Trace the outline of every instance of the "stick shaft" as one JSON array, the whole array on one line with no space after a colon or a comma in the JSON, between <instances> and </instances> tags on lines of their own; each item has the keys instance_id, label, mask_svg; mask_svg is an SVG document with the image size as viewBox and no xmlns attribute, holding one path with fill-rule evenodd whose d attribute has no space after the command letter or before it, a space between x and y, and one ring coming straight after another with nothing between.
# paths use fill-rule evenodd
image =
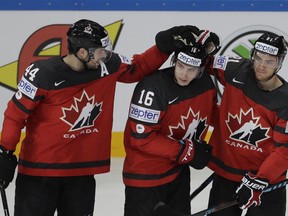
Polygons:
<instances>
[{"instance_id":1,"label":"stick shaft","mask_svg":"<svg viewBox=\"0 0 288 216\"><path fill-rule=\"evenodd\" d=\"M214 178L214 173L212 173L197 189L195 189L195 191L191 193L190 198L190 200L193 200L206 186L210 184L210 182L212 182Z\"/></svg>"},{"instance_id":2,"label":"stick shaft","mask_svg":"<svg viewBox=\"0 0 288 216\"><path fill-rule=\"evenodd\" d=\"M230 207L236 205L238 203L237 200L232 200L234 201L227 202L216 206L211 208L206 209L191 215L189 216L205 216L219 211Z\"/></svg>"},{"instance_id":3,"label":"stick shaft","mask_svg":"<svg viewBox=\"0 0 288 216\"><path fill-rule=\"evenodd\" d=\"M190 201L191 201L205 188L207 188L205 187L211 183L209 182L212 182L214 178L214 173L212 173L197 189L193 192L191 193L190 197ZM207 143L209 143L212 133L214 129L214 127L210 125L209 126L207 132L204 139Z\"/></svg>"},{"instance_id":4,"label":"stick shaft","mask_svg":"<svg viewBox=\"0 0 288 216\"><path fill-rule=\"evenodd\" d=\"M167 205L164 202L160 201L156 206L154 215L159 216L182 216L182 214L177 212L172 209ZM190 197L190 201L194 199L209 183L213 181L214 177L214 173L212 173L198 188L191 193ZM209 143L214 127L209 125L204 140L207 142L205 143Z\"/></svg>"},{"instance_id":5,"label":"stick shaft","mask_svg":"<svg viewBox=\"0 0 288 216\"><path fill-rule=\"evenodd\" d=\"M210 125L209 124L207 131L207 132L204 139L207 143L209 143L212 133L214 129L214 127Z\"/></svg>"},{"instance_id":6,"label":"stick shaft","mask_svg":"<svg viewBox=\"0 0 288 216\"><path fill-rule=\"evenodd\" d=\"M233 200L233 201L226 202L216 206L208 208L199 212L195 213L191 215L184 214L177 212L168 206L164 203L161 203L158 208L155 209L156 214L154 215L161 216L206 216L213 213L217 212L224 209L228 208L237 204L237 200ZM270 186L265 190L264 191L265 193L268 192L275 190L279 188L284 187L288 184L288 179L286 179L286 180Z\"/></svg>"},{"instance_id":7,"label":"stick shaft","mask_svg":"<svg viewBox=\"0 0 288 216\"><path fill-rule=\"evenodd\" d=\"M209 208L191 215L189 216L206 216L212 213L218 212L219 211L230 207L237 204L237 200L233 200L235 201L231 201L223 203L214 207ZM285 187L288 183L288 179L285 180L276 184L270 186L264 190L264 193L272 191L282 187Z\"/></svg>"},{"instance_id":8,"label":"stick shaft","mask_svg":"<svg viewBox=\"0 0 288 216\"><path fill-rule=\"evenodd\" d=\"M8 206L6 193L4 188L1 184L0 189L1 195L3 207L4 213L5 216L9 216L9 210Z\"/></svg>"}]
</instances>

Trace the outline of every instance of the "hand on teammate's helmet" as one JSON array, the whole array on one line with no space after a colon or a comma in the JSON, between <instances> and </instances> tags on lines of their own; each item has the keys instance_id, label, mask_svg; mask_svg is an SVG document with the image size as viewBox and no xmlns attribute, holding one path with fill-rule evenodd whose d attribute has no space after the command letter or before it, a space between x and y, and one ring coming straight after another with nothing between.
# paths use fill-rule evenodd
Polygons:
<instances>
[{"instance_id":1,"label":"hand on teammate's helmet","mask_svg":"<svg viewBox=\"0 0 288 216\"><path fill-rule=\"evenodd\" d=\"M195 26L187 25L183 26L176 26L169 29L167 30L161 31L155 36L156 46L163 52L169 54L176 52L180 50L185 46L189 45L193 45L196 43L196 39L200 33L199 29Z\"/></svg>"},{"instance_id":2,"label":"hand on teammate's helmet","mask_svg":"<svg viewBox=\"0 0 288 216\"><path fill-rule=\"evenodd\" d=\"M236 196L238 201L238 204L241 209L245 209L248 208L253 205L258 207L261 203L261 196L263 192L269 184L268 180L260 178L250 173L248 173L242 178L242 182L241 185L237 188L236 192Z\"/></svg>"},{"instance_id":3,"label":"hand on teammate's helmet","mask_svg":"<svg viewBox=\"0 0 288 216\"><path fill-rule=\"evenodd\" d=\"M188 164L192 167L196 169L202 169L207 165L211 158L212 151L212 147L204 141L199 140L195 140L191 141L187 139L183 140L178 141L181 145L180 151L176 159L179 164Z\"/></svg>"},{"instance_id":4,"label":"hand on teammate's helmet","mask_svg":"<svg viewBox=\"0 0 288 216\"><path fill-rule=\"evenodd\" d=\"M218 35L215 33L208 30L200 30L200 33L198 38L197 41L199 45L204 46L204 47L206 51L207 55L211 55L212 56L216 54L221 48L221 41Z\"/></svg>"},{"instance_id":5,"label":"hand on teammate's helmet","mask_svg":"<svg viewBox=\"0 0 288 216\"><path fill-rule=\"evenodd\" d=\"M7 188L11 181L13 180L15 171L17 164L17 160L16 156L11 152L10 154L3 146L0 146L0 185L1 183L4 188Z\"/></svg>"}]
</instances>

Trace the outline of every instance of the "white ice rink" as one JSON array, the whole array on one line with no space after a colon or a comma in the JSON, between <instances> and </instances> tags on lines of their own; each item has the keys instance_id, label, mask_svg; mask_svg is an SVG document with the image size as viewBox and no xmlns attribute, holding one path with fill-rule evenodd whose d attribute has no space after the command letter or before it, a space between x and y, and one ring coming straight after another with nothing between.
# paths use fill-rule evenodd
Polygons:
<instances>
[{"instance_id":1,"label":"white ice rink","mask_svg":"<svg viewBox=\"0 0 288 216\"><path fill-rule=\"evenodd\" d=\"M124 196L124 186L122 182L122 172L123 158L112 158L112 164L110 173L98 175L96 177L96 187L97 185L95 208L94 212L94 216L123 216ZM192 214L202 210L207 208L208 195L211 184L210 184L199 194L193 199L191 203L192 207ZM211 173L210 169L204 169L199 171L197 170L192 170L191 176L192 176L191 186L193 191L207 178L208 178ZM16 182L12 182L6 190L8 203L9 206L10 216L13 216L14 195L15 183ZM0 210L0 216L4 215L1 201Z\"/></svg>"}]
</instances>

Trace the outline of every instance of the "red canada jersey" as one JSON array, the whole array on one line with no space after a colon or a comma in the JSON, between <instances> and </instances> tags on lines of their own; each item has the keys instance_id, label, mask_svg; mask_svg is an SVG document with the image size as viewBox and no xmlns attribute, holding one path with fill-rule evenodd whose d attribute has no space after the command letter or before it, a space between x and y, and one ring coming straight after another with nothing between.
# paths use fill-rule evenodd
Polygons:
<instances>
[{"instance_id":1,"label":"red canada jersey","mask_svg":"<svg viewBox=\"0 0 288 216\"><path fill-rule=\"evenodd\" d=\"M210 141L213 146L213 162L209 164L210 168L223 177L231 180L240 182L244 174L249 170L262 178L269 179L271 184L285 179L288 164L288 85L285 80L279 77L284 84L280 87L271 91L260 90L257 85L251 61L249 60L224 56L218 56L210 66L210 73L215 75L225 88L220 107L220 115L219 124L215 128Z\"/></svg>"},{"instance_id":2,"label":"red canada jersey","mask_svg":"<svg viewBox=\"0 0 288 216\"><path fill-rule=\"evenodd\" d=\"M216 116L217 102L216 90L211 78L208 73L204 73L201 78L195 79L187 86L180 86L175 82L174 73L174 67L160 70L161 71L146 78L137 84L133 94L130 106L129 115L125 129L124 140L126 155L124 162L123 179L125 185L140 187L150 187L165 184L174 180L178 175L183 165L178 165L176 158L180 150L179 139L200 139L204 140L208 127L212 122L214 113Z\"/></svg>"},{"instance_id":3,"label":"red canada jersey","mask_svg":"<svg viewBox=\"0 0 288 216\"><path fill-rule=\"evenodd\" d=\"M8 104L5 115L1 140L1 145L10 150L14 150L19 140L21 129L26 127L26 135L21 146L18 171L24 174L38 176L72 176L91 175L110 171L111 136L115 88L117 81L127 83L139 81L145 76L155 71L170 57L154 46L140 55L134 55L132 62L123 56L113 53L109 61L101 64L97 70L88 70L80 72L73 71L69 66L64 63L62 57L54 57L46 60L36 61L28 67L18 85L18 90Z\"/></svg>"}]
</instances>

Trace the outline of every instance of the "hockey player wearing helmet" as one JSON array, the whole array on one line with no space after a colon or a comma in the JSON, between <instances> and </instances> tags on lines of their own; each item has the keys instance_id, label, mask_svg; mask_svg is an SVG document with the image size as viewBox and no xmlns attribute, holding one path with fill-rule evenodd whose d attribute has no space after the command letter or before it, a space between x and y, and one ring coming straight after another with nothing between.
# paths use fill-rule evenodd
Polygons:
<instances>
[{"instance_id":1,"label":"hockey player wearing helmet","mask_svg":"<svg viewBox=\"0 0 288 216\"><path fill-rule=\"evenodd\" d=\"M196 42L198 35L191 35L183 41L186 46L179 46L172 58L172 66L161 70L156 73L145 78L136 85L130 105L129 116L125 127L124 140L126 154L123 171L123 179L125 186L125 216L149 216L154 215L154 208L160 200L175 210L188 215L190 214L190 167L197 169L202 169L206 166L210 159L212 149L204 140L209 125L213 125L213 121L217 115L217 96L215 87L209 74L203 70L208 56L204 47ZM156 37L156 45L162 49L161 36L165 37L165 32L160 32Z\"/></svg>"},{"instance_id":2,"label":"hockey player wearing helmet","mask_svg":"<svg viewBox=\"0 0 288 216\"><path fill-rule=\"evenodd\" d=\"M0 182L6 188L12 180L17 163L17 158L12 154L20 137L21 129L26 127L26 135L21 146L16 184L14 216L53 216L56 210L58 216L84 216L93 215L96 185L94 175L110 171L111 134L113 119L113 107L116 82L130 83L139 81L145 76L157 70L169 58L169 53L164 53L155 46L153 46L140 55L134 55L132 60L113 52L107 32L102 26L92 20L80 20L73 24L67 33L69 52L67 56L60 56L34 62L27 68L18 86L18 90L8 104L5 114L0 144ZM181 33L185 30L185 26L173 32L169 31L167 35L176 45ZM169 48L170 52L178 48L172 44Z\"/></svg>"},{"instance_id":3,"label":"hockey player wearing helmet","mask_svg":"<svg viewBox=\"0 0 288 216\"><path fill-rule=\"evenodd\" d=\"M224 93L221 101L219 125L215 129L210 141L213 148L213 157L208 166L216 173L210 193L209 206L213 206L237 199L239 204L210 215L225 216L240 216L243 209L247 209L246 216L269 216L273 215L284 216L286 211L286 189L283 187L267 193L262 193L266 188L285 179L288 165L288 83L277 73L281 67L287 52L287 43L283 37L267 31L259 37L251 51L251 59L246 59L223 56L216 56L207 69L224 85Z\"/></svg>"},{"instance_id":4,"label":"hockey player wearing helmet","mask_svg":"<svg viewBox=\"0 0 288 216\"><path fill-rule=\"evenodd\" d=\"M79 70L90 69L97 69L101 62L107 62L110 58L112 54L112 44L107 32L104 27L95 22L92 22L88 20L81 20L75 23L74 23L72 27L68 30L67 35L68 39L68 48L69 54L74 54L66 57L67 61L69 61L69 58L76 58L80 61L71 61L72 63L77 64L78 62L78 67L75 65Z\"/></svg>"},{"instance_id":5,"label":"hockey player wearing helmet","mask_svg":"<svg viewBox=\"0 0 288 216\"><path fill-rule=\"evenodd\" d=\"M204 66L208 56L204 49L195 45L196 46L189 46L185 47L179 52L175 52L174 57L173 55L172 61L175 65L174 75L175 77L175 81L181 86L185 86L189 84L193 79L202 77Z\"/></svg>"}]
</instances>

